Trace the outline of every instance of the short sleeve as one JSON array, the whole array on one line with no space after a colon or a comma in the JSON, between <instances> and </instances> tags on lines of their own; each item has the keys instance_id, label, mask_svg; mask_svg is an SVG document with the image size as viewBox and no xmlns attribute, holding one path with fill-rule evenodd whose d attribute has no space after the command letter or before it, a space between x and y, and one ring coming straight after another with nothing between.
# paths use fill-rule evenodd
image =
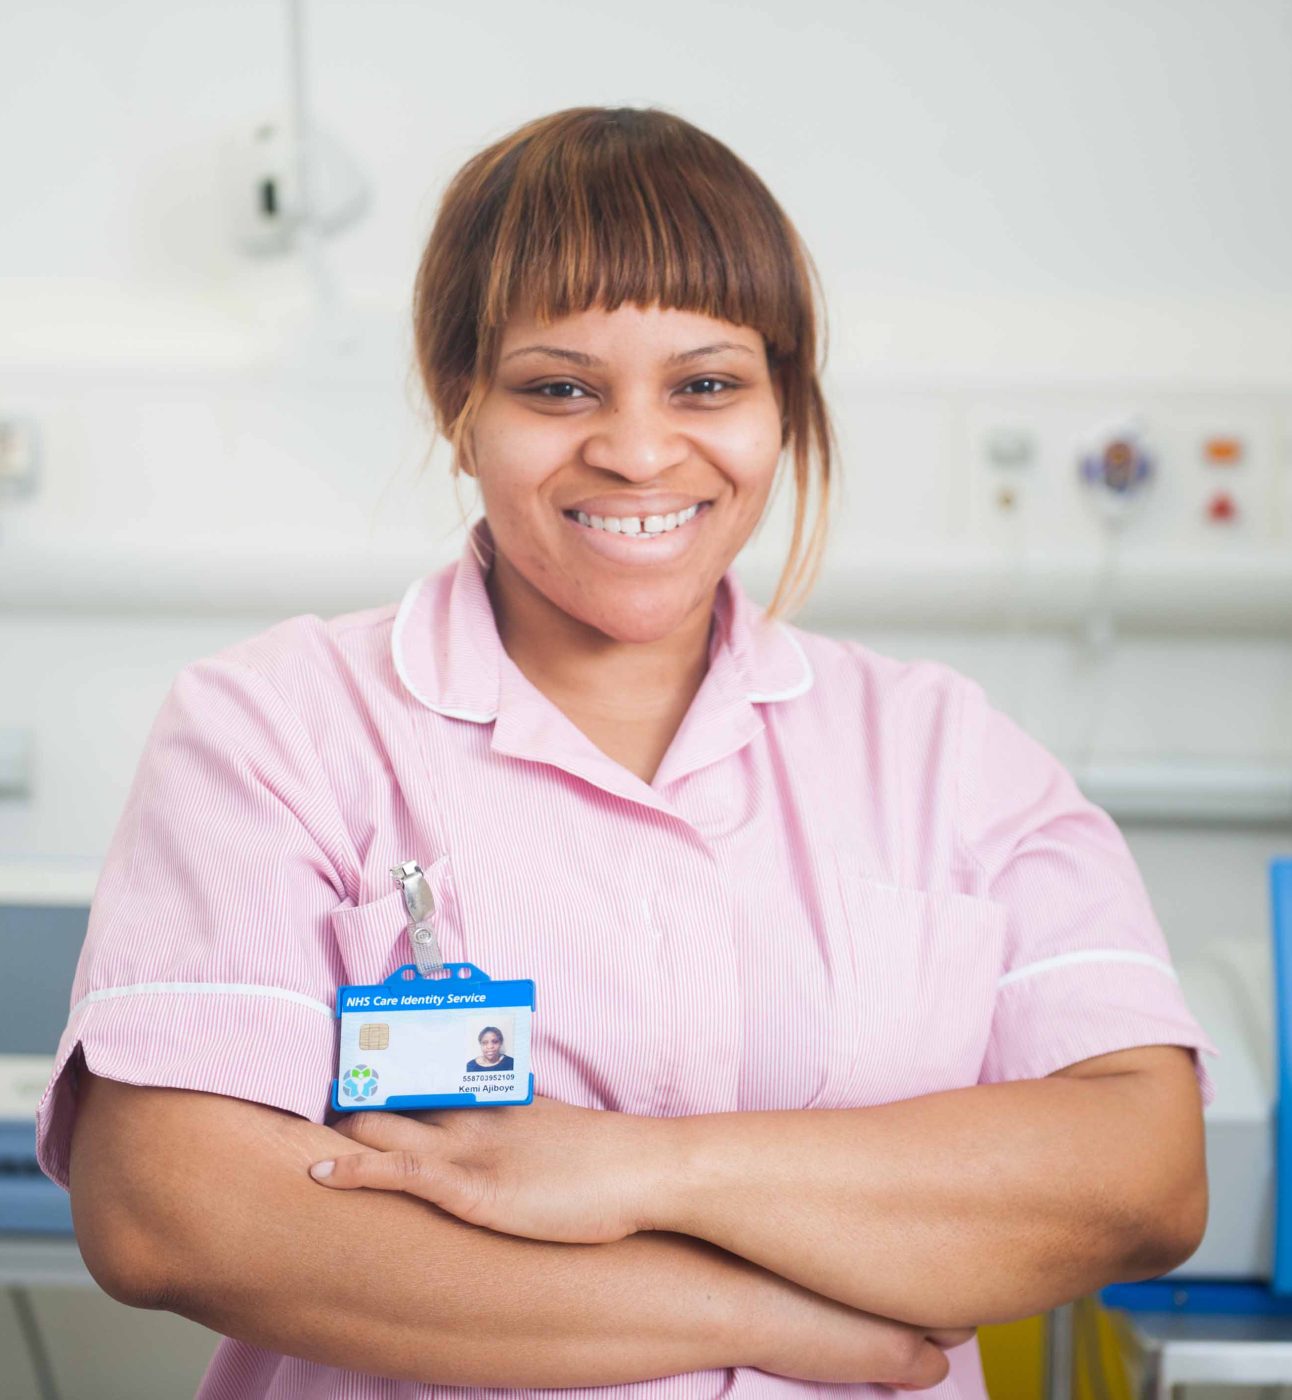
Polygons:
<instances>
[{"instance_id":1,"label":"short sleeve","mask_svg":"<svg viewBox=\"0 0 1292 1400\"><path fill-rule=\"evenodd\" d=\"M1219 1053L1189 1010L1139 871L1121 833L1109 814L1086 798L1062 763L988 701L980 684L965 678L960 724L959 807L963 839L986 880L986 894L1007 909L1004 958L980 1083L1039 1078L1090 1057L1150 1044L1175 1044L1191 1049L1204 1107L1214 1100L1214 1087L1199 1052Z\"/></svg>"},{"instance_id":2,"label":"short sleeve","mask_svg":"<svg viewBox=\"0 0 1292 1400\"><path fill-rule=\"evenodd\" d=\"M341 968L329 917L353 882L354 856L325 772L303 723L270 678L224 652L181 670L154 720L96 886L55 1069L37 1112L38 1155L43 1171L65 1186L80 1063L96 1074L136 1084L199 1090L255 1100L322 1122L335 1061L334 996Z\"/></svg>"}]
</instances>

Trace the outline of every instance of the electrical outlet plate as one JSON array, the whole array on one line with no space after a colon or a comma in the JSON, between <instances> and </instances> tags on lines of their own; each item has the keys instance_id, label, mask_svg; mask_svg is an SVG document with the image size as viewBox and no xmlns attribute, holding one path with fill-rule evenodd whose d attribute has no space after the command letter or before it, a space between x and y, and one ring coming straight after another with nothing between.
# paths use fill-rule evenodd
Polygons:
<instances>
[{"instance_id":1,"label":"electrical outlet plate","mask_svg":"<svg viewBox=\"0 0 1292 1400\"><path fill-rule=\"evenodd\" d=\"M31 730L10 728L0 730L0 798L17 799L29 798L31 794L31 756L33 739Z\"/></svg>"}]
</instances>

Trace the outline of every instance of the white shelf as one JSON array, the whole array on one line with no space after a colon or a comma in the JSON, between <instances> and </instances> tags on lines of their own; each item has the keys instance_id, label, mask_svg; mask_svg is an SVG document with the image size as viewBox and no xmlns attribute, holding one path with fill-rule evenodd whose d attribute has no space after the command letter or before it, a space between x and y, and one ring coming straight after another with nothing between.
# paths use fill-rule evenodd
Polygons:
<instances>
[{"instance_id":1,"label":"white shelf","mask_svg":"<svg viewBox=\"0 0 1292 1400\"><path fill-rule=\"evenodd\" d=\"M1223 825L1292 823L1292 763L1211 763L1186 760L1163 760L1151 762L1094 763L1073 774L1086 796L1110 812L1116 820Z\"/></svg>"}]
</instances>

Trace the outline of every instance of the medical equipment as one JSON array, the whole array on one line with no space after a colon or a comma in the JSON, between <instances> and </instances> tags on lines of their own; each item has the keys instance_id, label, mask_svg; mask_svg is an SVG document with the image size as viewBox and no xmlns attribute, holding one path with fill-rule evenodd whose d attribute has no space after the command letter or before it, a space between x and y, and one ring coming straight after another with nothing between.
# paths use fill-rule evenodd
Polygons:
<instances>
[{"instance_id":1,"label":"medical equipment","mask_svg":"<svg viewBox=\"0 0 1292 1400\"><path fill-rule=\"evenodd\" d=\"M1292 1026L1292 858L1270 863L1272 938L1217 937L1200 957L1176 960L1176 969L1192 1011L1214 1040L1221 1054L1206 1063L1216 1088L1215 1100L1207 1112L1206 1139L1210 1202L1208 1226L1201 1246L1187 1262L1163 1277L1164 1294L1141 1292L1142 1298L1172 1298L1182 1306L1192 1289L1198 1306L1220 1307L1216 1286L1292 1298L1292 1110ZM1117 1306L1132 1306L1139 1284L1105 1290L1106 1300Z\"/></svg>"},{"instance_id":2,"label":"medical equipment","mask_svg":"<svg viewBox=\"0 0 1292 1400\"><path fill-rule=\"evenodd\" d=\"M226 143L225 170L237 246L244 252L258 256L287 254L301 247L313 265L317 238L343 230L365 213L371 201L371 184L341 142L319 130L311 118L306 90L305 17L303 0L286 0L288 52L287 114L263 120ZM319 286L329 304L335 299L335 290L329 277ZM311 266L317 277L321 269Z\"/></svg>"},{"instance_id":3,"label":"medical equipment","mask_svg":"<svg viewBox=\"0 0 1292 1400\"><path fill-rule=\"evenodd\" d=\"M1192 1009L1211 1034L1222 1054L1210 1067L1217 1092L1206 1122L1210 1211L1203 1244L1187 1262L1161 1279L1106 1288L1100 1295L1119 1333L1123 1354L1133 1359L1143 1400L1165 1400L1184 1384L1285 1386L1292 1383L1292 857L1270 862L1272 940L1218 940L1204 958L1177 966ZM1057 1310L1050 1319L1051 1352L1061 1351L1072 1326L1071 1308ZM1065 1385L1051 1374L1049 1400L1059 1400Z\"/></svg>"},{"instance_id":4,"label":"medical equipment","mask_svg":"<svg viewBox=\"0 0 1292 1400\"><path fill-rule=\"evenodd\" d=\"M88 918L87 903L56 904L0 901L0 954L10 989L0 1021L0 1234L67 1234L72 1229L68 1195L41 1174L35 1159L34 1110L50 1074L61 1031L67 1017L69 993Z\"/></svg>"}]
</instances>

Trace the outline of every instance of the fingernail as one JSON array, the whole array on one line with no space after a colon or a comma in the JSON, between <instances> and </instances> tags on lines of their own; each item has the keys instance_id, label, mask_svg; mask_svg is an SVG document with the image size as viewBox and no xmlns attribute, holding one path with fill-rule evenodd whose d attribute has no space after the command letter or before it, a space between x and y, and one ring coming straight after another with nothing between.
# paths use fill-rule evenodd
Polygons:
<instances>
[{"instance_id":1,"label":"fingernail","mask_svg":"<svg viewBox=\"0 0 1292 1400\"><path fill-rule=\"evenodd\" d=\"M325 1160L315 1163L309 1170L311 1176L317 1180L321 1180L329 1176L333 1171L335 1164L335 1160Z\"/></svg>"}]
</instances>

